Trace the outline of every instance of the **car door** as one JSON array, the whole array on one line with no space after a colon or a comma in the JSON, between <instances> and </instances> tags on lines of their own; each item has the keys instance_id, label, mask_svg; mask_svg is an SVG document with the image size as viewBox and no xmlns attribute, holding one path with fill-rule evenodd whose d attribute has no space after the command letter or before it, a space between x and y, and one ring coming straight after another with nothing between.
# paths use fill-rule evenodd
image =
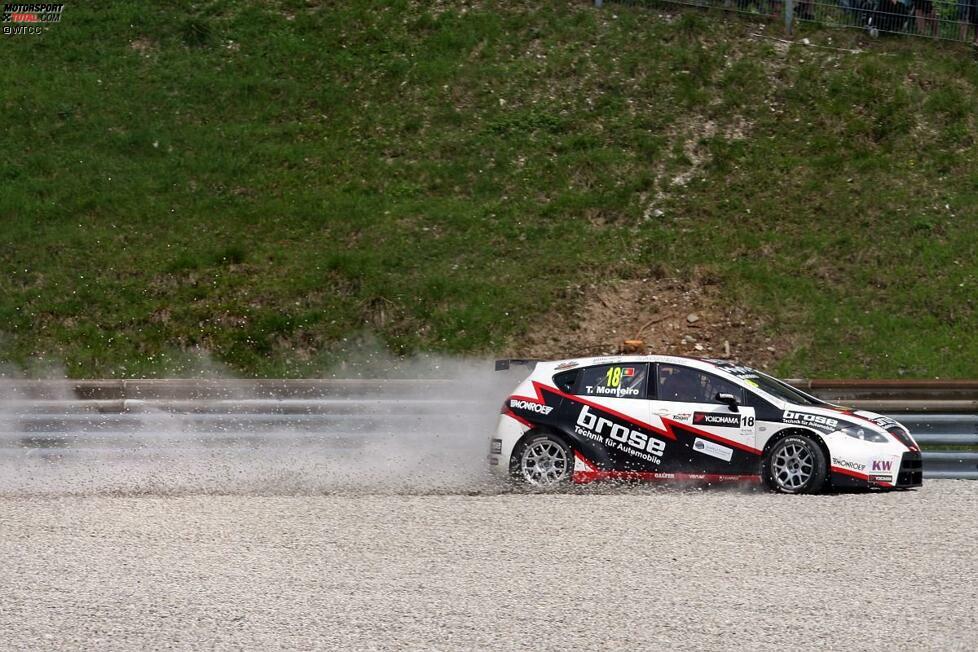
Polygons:
<instances>
[{"instance_id":1,"label":"car door","mask_svg":"<svg viewBox=\"0 0 978 652\"><path fill-rule=\"evenodd\" d=\"M616 470L643 470L656 469L661 463L666 444L665 440L649 426L651 403L647 399L649 364L644 362L624 362L590 366L582 369L574 393L575 400L566 402L567 420L571 423L575 437L587 458Z\"/></svg>"},{"instance_id":2,"label":"car door","mask_svg":"<svg viewBox=\"0 0 978 652\"><path fill-rule=\"evenodd\" d=\"M745 404L745 390L741 385L712 373L680 364L658 363L655 373L654 399L652 403L652 413L668 422L684 435L684 443L690 448L686 460L690 471L719 471L740 472L742 466L749 466L752 462L743 456L754 452L756 424L754 408ZM722 394L732 395L738 403L734 411L729 404L717 397Z\"/></svg>"}]
</instances>

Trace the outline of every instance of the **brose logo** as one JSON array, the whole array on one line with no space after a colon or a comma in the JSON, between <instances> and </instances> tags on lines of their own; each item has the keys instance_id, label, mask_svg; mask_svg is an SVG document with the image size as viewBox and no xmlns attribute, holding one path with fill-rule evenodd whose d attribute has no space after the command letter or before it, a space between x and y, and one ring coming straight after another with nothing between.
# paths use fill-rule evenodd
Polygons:
<instances>
[{"instance_id":1,"label":"brose logo","mask_svg":"<svg viewBox=\"0 0 978 652\"><path fill-rule=\"evenodd\" d=\"M531 411L544 415L550 414L554 408L549 406L524 400L510 399L510 408L514 408Z\"/></svg>"},{"instance_id":2,"label":"brose logo","mask_svg":"<svg viewBox=\"0 0 978 652\"><path fill-rule=\"evenodd\" d=\"M657 458L663 454L666 447L665 442L638 431L612 422L607 419L590 413L588 406L583 406L576 423L583 428L603 436L607 432L607 436L614 441ZM656 459L651 461L660 461Z\"/></svg>"},{"instance_id":3,"label":"brose logo","mask_svg":"<svg viewBox=\"0 0 978 652\"><path fill-rule=\"evenodd\" d=\"M793 423L813 426L825 429L836 429L838 425L838 421L828 417L791 411L786 410L783 414L783 421L787 423Z\"/></svg>"},{"instance_id":4,"label":"brose logo","mask_svg":"<svg viewBox=\"0 0 978 652\"><path fill-rule=\"evenodd\" d=\"M706 413L698 412L693 414L693 423L699 425L739 428L741 423L740 415L734 414L728 414Z\"/></svg>"}]
</instances>

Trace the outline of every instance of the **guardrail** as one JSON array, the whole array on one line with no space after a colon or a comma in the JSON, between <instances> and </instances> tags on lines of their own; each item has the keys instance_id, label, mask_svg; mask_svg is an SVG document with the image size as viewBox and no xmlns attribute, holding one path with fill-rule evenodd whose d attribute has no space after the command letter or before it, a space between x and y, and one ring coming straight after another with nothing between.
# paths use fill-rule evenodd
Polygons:
<instances>
[{"instance_id":1,"label":"guardrail","mask_svg":"<svg viewBox=\"0 0 978 652\"><path fill-rule=\"evenodd\" d=\"M81 445L106 449L130 444L143 433L164 430L171 445L182 442L215 446L253 445L258 440L268 443L283 440L353 446L364 441L365 433L396 429L406 437L423 436L432 418L466 427L473 418L484 418L485 402L464 397L456 381L435 379L415 380L160 380L0 381L0 447L65 448ZM923 448L925 478L978 478L978 452L971 450L932 450L936 447L978 446L978 381L791 380L795 386L830 401L894 416L908 427Z\"/></svg>"},{"instance_id":2,"label":"guardrail","mask_svg":"<svg viewBox=\"0 0 978 652\"><path fill-rule=\"evenodd\" d=\"M798 388L831 402L889 415L907 426L923 449L925 477L978 479L978 453L973 450L934 450L935 447L953 447L978 446L978 380L793 380L789 381Z\"/></svg>"}]
</instances>

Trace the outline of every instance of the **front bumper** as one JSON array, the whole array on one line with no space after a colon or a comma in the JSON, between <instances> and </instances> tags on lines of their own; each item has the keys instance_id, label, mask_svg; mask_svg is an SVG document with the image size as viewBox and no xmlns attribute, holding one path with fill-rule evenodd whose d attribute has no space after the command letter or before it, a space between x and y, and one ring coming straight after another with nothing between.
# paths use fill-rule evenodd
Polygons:
<instances>
[{"instance_id":1,"label":"front bumper","mask_svg":"<svg viewBox=\"0 0 978 652\"><path fill-rule=\"evenodd\" d=\"M922 486L923 469L922 456L920 452L912 451L903 454L897 479L896 486L901 488L918 487Z\"/></svg>"}]
</instances>

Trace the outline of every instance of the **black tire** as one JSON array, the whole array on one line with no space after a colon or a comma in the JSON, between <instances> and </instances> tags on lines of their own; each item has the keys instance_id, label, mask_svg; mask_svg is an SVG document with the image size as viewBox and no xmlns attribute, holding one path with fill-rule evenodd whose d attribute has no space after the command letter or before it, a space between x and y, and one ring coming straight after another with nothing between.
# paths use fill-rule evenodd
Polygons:
<instances>
[{"instance_id":1,"label":"black tire","mask_svg":"<svg viewBox=\"0 0 978 652\"><path fill-rule=\"evenodd\" d=\"M774 444L763 459L763 477L766 483L773 491L790 494L807 494L818 493L826 484L828 476L828 467L825 455L818 443L810 436L798 434L785 437Z\"/></svg>"},{"instance_id":2,"label":"black tire","mask_svg":"<svg viewBox=\"0 0 978 652\"><path fill-rule=\"evenodd\" d=\"M552 488L566 485L571 482L574 465L574 453L572 448L560 437L547 432L536 432L525 436L514 449L510 462L510 474L513 481L519 484L543 488ZM538 472L533 472L534 467Z\"/></svg>"}]
</instances>

